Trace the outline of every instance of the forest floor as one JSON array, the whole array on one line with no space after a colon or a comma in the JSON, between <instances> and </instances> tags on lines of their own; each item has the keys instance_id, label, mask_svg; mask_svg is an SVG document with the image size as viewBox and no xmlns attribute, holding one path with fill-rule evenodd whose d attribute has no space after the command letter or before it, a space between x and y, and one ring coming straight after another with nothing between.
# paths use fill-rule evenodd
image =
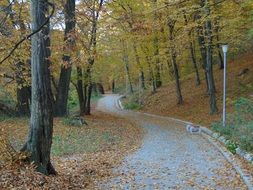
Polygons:
<instances>
[{"instance_id":1,"label":"forest floor","mask_svg":"<svg viewBox=\"0 0 253 190\"><path fill-rule=\"evenodd\" d=\"M157 90L157 93L153 94L146 92L143 98L144 105L140 111L159 115L172 117L192 122L198 124L204 125L210 127L211 122L217 121L221 119L222 111L223 78L223 70L219 70L218 65L215 65L214 70L214 75L217 93L216 92L217 101L217 105L219 110L218 114L212 115L212 116L208 113L210 112L209 105L209 97L206 90L206 84L204 80L203 71L202 69L200 70L201 74L201 85L197 86L195 84L195 75L193 74L181 80L181 85L182 93L184 101L183 105L176 105L176 97L175 84L171 83L163 86ZM233 109L234 102L241 97L252 97L253 93L253 54L249 53L242 56L233 60L229 61L228 65L227 74L227 111L231 113Z\"/></svg>"},{"instance_id":2,"label":"forest floor","mask_svg":"<svg viewBox=\"0 0 253 190\"><path fill-rule=\"evenodd\" d=\"M106 114L101 112L96 111L90 116L85 117L85 121L89 124L79 127L66 125L64 119L55 118L54 123L54 133L52 149L52 162L58 174L56 177L47 177L35 172L32 165L27 165L23 163L11 163L0 166L0 189L85 189L95 189L94 185L99 181L112 177L112 169L121 163L122 159L128 154L140 146L143 130L131 122L126 119ZM25 140L28 130L29 118L10 118L0 122L1 130L1 134L7 134L13 146L17 149L21 147Z\"/></svg>"}]
</instances>

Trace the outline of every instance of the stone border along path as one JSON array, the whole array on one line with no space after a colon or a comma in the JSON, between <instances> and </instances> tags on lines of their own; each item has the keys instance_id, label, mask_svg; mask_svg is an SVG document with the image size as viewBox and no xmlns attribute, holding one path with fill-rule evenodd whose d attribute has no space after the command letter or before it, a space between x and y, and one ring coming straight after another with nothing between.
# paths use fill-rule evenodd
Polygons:
<instances>
[{"instance_id":1,"label":"stone border along path","mask_svg":"<svg viewBox=\"0 0 253 190\"><path fill-rule=\"evenodd\" d=\"M252 177L248 174L245 174L240 167L234 160L233 158L233 154L227 150L225 146L223 146L230 142L224 137L219 135L219 134L212 131L205 127L201 126L200 125L201 131L201 135L211 144L221 152L221 153L228 162L233 166L236 171L241 177L245 184L249 190L253 190L253 181ZM253 164L253 155L244 151L243 151L239 148L236 149L236 154L237 154L242 158L247 161ZM156 115L147 113L137 112L135 112L139 114L139 113L153 117L160 118L168 120L172 120L177 121L187 124L191 124L193 123L182 120L169 117ZM117 105L119 109L124 110L124 108L120 99L124 97L125 96L119 96L117 103ZM220 146L218 145L222 145L222 147Z\"/></svg>"}]
</instances>

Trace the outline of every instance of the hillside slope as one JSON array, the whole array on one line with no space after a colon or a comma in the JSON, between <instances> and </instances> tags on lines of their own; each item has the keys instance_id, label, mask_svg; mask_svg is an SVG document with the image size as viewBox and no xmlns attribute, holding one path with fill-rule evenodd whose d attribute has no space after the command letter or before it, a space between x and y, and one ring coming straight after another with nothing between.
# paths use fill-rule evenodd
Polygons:
<instances>
[{"instance_id":1,"label":"hillside slope","mask_svg":"<svg viewBox=\"0 0 253 190\"><path fill-rule=\"evenodd\" d=\"M201 86L195 86L194 79L194 74L186 78L181 80L182 88L182 92L184 100L184 104L180 106L176 105L176 97L175 84L173 83L164 86L158 89L157 93L153 95L147 93L144 97L144 105L141 111L160 115L173 117L181 119L208 126L214 121L221 119L222 112L222 108L223 70L219 70L217 65L215 65L214 68L216 86L217 92L216 94L219 113L215 115L211 116L209 113L209 99L208 95L206 91L206 85L203 76L203 70L201 70L202 76ZM228 66L228 74L227 79L228 83L227 92L227 100L228 112L233 112L233 105L234 101L241 97L251 97L253 93L253 53L248 53L234 60L229 61ZM243 74L241 73L243 70L247 71Z\"/></svg>"}]
</instances>

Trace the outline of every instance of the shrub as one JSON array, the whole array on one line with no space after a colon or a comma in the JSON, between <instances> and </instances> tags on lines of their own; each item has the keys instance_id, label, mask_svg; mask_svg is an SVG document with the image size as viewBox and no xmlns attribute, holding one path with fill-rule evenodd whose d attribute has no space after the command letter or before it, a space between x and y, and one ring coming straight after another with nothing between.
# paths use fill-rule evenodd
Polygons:
<instances>
[{"instance_id":1,"label":"shrub","mask_svg":"<svg viewBox=\"0 0 253 190\"><path fill-rule=\"evenodd\" d=\"M223 127L221 121L216 123L212 124L213 129L232 141L235 144L228 148L233 154L234 152L233 151L235 147L234 145L238 144L241 148L247 151L253 151L253 103L252 101L245 98L241 98L235 102L235 112L232 114L228 115L226 125L226 127Z\"/></svg>"},{"instance_id":2,"label":"shrub","mask_svg":"<svg viewBox=\"0 0 253 190\"><path fill-rule=\"evenodd\" d=\"M139 96L141 95L137 93L134 94L130 95L127 100L126 102L125 100L124 107L125 109L134 110L138 110L142 108L142 99L139 98L143 96Z\"/></svg>"},{"instance_id":3,"label":"shrub","mask_svg":"<svg viewBox=\"0 0 253 190\"><path fill-rule=\"evenodd\" d=\"M141 105L135 102L129 102L131 103L126 103L124 106L125 109L132 110L137 110L141 109Z\"/></svg>"}]
</instances>

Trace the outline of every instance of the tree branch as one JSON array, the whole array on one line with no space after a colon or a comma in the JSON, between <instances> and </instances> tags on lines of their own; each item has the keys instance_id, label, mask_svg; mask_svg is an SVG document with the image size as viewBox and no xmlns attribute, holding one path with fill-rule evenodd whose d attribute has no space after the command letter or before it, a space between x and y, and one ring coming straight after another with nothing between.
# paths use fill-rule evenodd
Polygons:
<instances>
[{"instance_id":1,"label":"tree branch","mask_svg":"<svg viewBox=\"0 0 253 190\"><path fill-rule=\"evenodd\" d=\"M52 3L48 2L48 4L52 7L52 11L48 18L46 20L38 29L26 36L17 43L15 45L6 57L0 61L0 65L10 57L19 46L21 44L26 40L33 36L35 34L41 31L44 26L49 23L50 19L53 15L55 11L55 5Z\"/></svg>"}]
</instances>

